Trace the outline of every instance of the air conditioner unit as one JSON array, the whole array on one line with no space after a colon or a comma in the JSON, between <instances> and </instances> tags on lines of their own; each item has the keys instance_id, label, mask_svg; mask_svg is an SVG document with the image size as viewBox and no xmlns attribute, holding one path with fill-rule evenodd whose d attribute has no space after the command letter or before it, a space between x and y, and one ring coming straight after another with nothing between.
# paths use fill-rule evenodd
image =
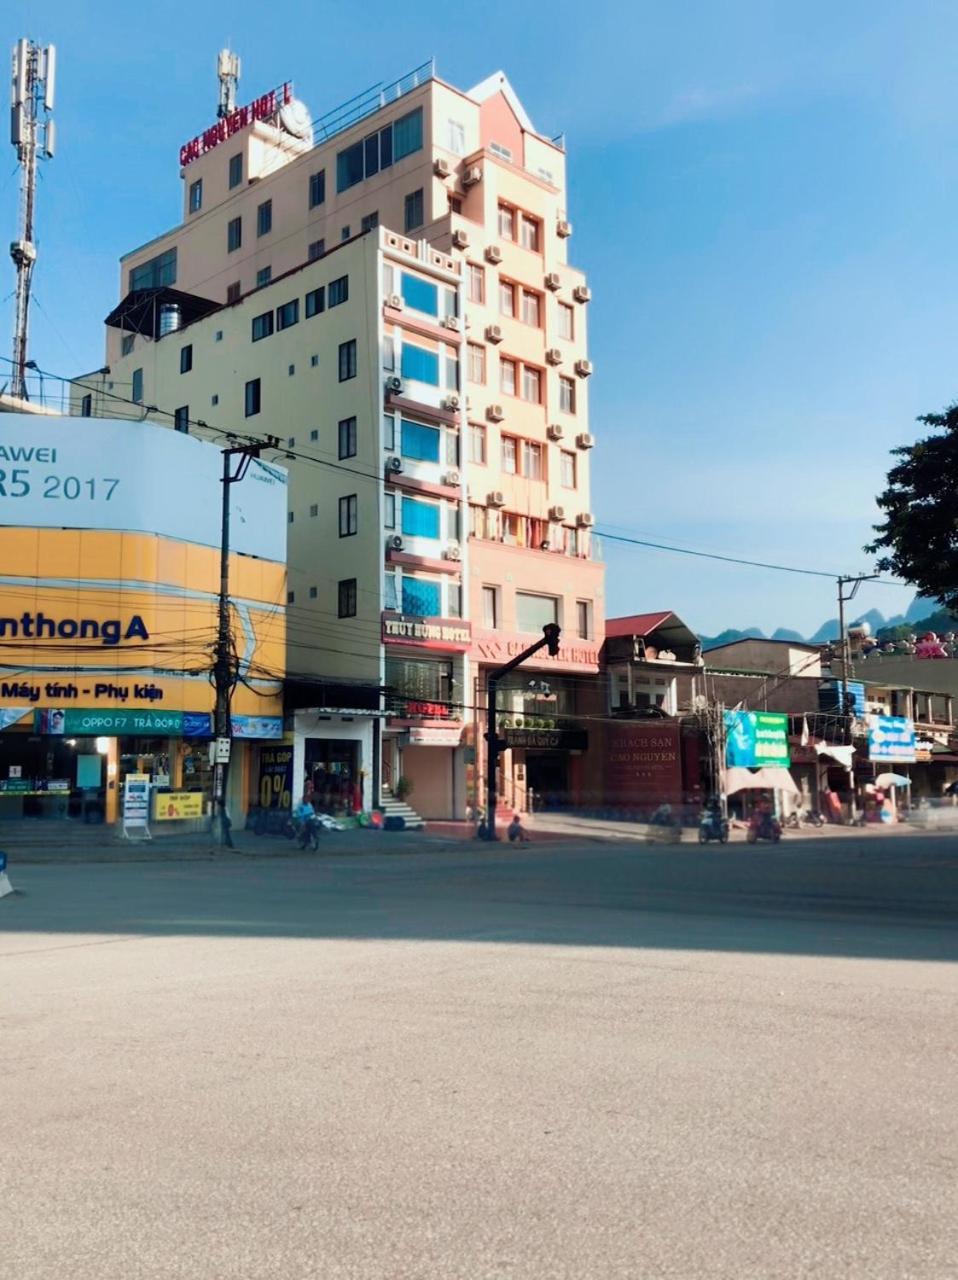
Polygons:
<instances>
[{"instance_id":1,"label":"air conditioner unit","mask_svg":"<svg viewBox=\"0 0 958 1280\"><path fill-rule=\"evenodd\" d=\"M395 551L401 551L404 547L404 538L400 535L391 535L388 540L388 548Z\"/></svg>"},{"instance_id":2,"label":"air conditioner unit","mask_svg":"<svg viewBox=\"0 0 958 1280\"><path fill-rule=\"evenodd\" d=\"M399 473L403 471L403 461L401 457L397 456L391 456L387 461L387 470L394 473Z\"/></svg>"},{"instance_id":3,"label":"air conditioner unit","mask_svg":"<svg viewBox=\"0 0 958 1280\"><path fill-rule=\"evenodd\" d=\"M445 409L454 411L460 409L461 400L459 394L449 394L444 398L443 405Z\"/></svg>"},{"instance_id":4,"label":"air conditioner unit","mask_svg":"<svg viewBox=\"0 0 958 1280\"><path fill-rule=\"evenodd\" d=\"M589 377L593 372L593 363L589 360L584 358L575 361L575 373L580 377Z\"/></svg>"},{"instance_id":5,"label":"air conditioner unit","mask_svg":"<svg viewBox=\"0 0 958 1280\"><path fill-rule=\"evenodd\" d=\"M461 560L461 547L457 544L451 544L446 549L444 553L444 558L450 561L457 562Z\"/></svg>"},{"instance_id":6,"label":"air conditioner unit","mask_svg":"<svg viewBox=\"0 0 958 1280\"><path fill-rule=\"evenodd\" d=\"M468 188L477 184L482 181L482 169L478 166L470 166L464 172L462 178L462 183L463 187Z\"/></svg>"},{"instance_id":7,"label":"air conditioner unit","mask_svg":"<svg viewBox=\"0 0 958 1280\"><path fill-rule=\"evenodd\" d=\"M548 364L556 366L562 363L563 357L563 352L559 349L554 347L546 350L545 357Z\"/></svg>"},{"instance_id":8,"label":"air conditioner unit","mask_svg":"<svg viewBox=\"0 0 958 1280\"><path fill-rule=\"evenodd\" d=\"M579 527L586 528L591 528L595 522L595 518L593 514L589 512L578 513L576 518L576 522Z\"/></svg>"},{"instance_id":9,"label":"air conditioner unit","mask_svg":"<svg viewBox=\"0 0 958 1280\"><path fill-rule=\"evenodd\" d=\"M502 507L505 503L505 495L500 491L491 491L487 496L487 505L491 507Z\"/></svg>"},{"instance_id":10,"label":"air conditioner unit","mask_svg":"<svg viewBox=\"0 0 958 1280\"><path fill-rule=\"evenodd\" d=\"M564 429L562 425L557 423L547 425L547 436L550 440L555 441L561 440L564 435Z\"/></svg>"},{"instance_id":11,"label":"air conditioner unit","mask_svg":"<svg viewBox=\"0 0 958 1280\"><path fill-rule=\"evenodd\" d=\"M402 379L397 376L393 375L386 378L385 383L385 388L388 393L393 394L399 394L403 389Z\"/></svg>"},{"instance_id":12,"label":"air conditioner unit","mask_svg":"<svg viewBox=\"0 0 958 1280\"><path fill-rule=\"evenodd\" d=\"M440 178L444 179L448 178L451 172L451 167L447 159L443 157L437 157L434 161L433 168L435 175Z\"/></svg>"},{"instance_id":13,"label":"air conditioner unit","mask_svg":"<svg viewBox=\"0 0 958 1280\"><path fill-rule=\"evenodd\" d=\"M497 324L490 324L486 326L485 335L487 341L494 343L498 343L502 341L503 334L501 327Z\"/></svg>"},{"instance_id":14,"label":"air conditioner unit","mask_svg":"<svg viewBox=\"0 0 958 1280\"><path fill-rule=\"evenodd\" d=\"M501 263L502 259L502 251L500 247L496 245L489 245L485 251L485 257L488 262L495 265Z\"/></svg>"},{"instance_id":15,"label":"air conditioner unit","mask_svg":"<svg viewBox=\"0 0 958 1280\"><path fill-rule=\"evenodd\" d=\"M561 278L558 272L551 272L546 274L544 283L546 288L552 291L558 291L561 287Z\"/></svg>"},{"instance_id":16,"label":"air conditioner unit","mask_svg":"<svg viewBox=\"0 0 958 1280\"><path fill-rule=\"evenodd\" d=\"M581 449L590 449L594 447L595 441L593 434L588 432L582 432L576 438L576 444Z\"/></svg>"},{"instance_id":17,"label":"air conditioner unit","mask_svg":"<svg viewBox=\"0 0 958 1280\"><path fill-rule=\"evenodd\" d=\"M561 522L565 519L566 513L564 506L558 504L549 508L549 520L556 522Z\"/></svg>"},{"instance_id":18,"label":"air conditioner unit","mask_svg":"<svg viewBox=\"0 0 958 1280\"><path fill-rule=\"evenodd\" d=\"M396 310L402 310L404 306L404 301L401 295L395 293L387 296L386 301L387 306Z\"/></svg>"},{"instance_id":19,"label":"air conditioner unit","mask_svg":"<svg viewBox=\"0 0 958 1280\"><path fill-rule=\"evenodd\" d=\"M468 247L470 242L468 234L460 228L452 232L452 244L455 249L464 250Z\"/></svg>"},{"instance_id":20,"label":"air conditioner unit","mask_svg":"<svg viewBox=\"0 0 958 1280\"><path fill-rule=\"evenodd\" d=\"M574 300L580 303L587 303L591 301L592 296L591 291L587 285L578 285L573 290L573 296Z\"/></svg>"},{"instance_id":21,"label":"air conditioner unit","mask_svg":"<svg viewBox=\"0 0 958 1280\"><path fill-rule=\"evenodd\" d=\"M502 406L498 404L492 404L487 407L486 414L487 419L493 422L499 422L503 420L505 416L504 411Z\"/></svg>"},{"instance_id":22,"label":"air conditioner unit","mask_svg":"<svg viewBox=\"0 0 958 1280\"><path fill-rule=\"evenodd\" d=\"M556 227L556 233L561 238L567 238L572 235L573 228L572 223L565 219L558 219Z\"/></svg>"},{"instance_id":23,"label":"air conditioner unit","mask_svg":"<svg viewBox=\"0 0 958 1280\"><path fill-rule=\"evenodd\" d=\"M459 471L455 470L451 470L445 474L443 480L444 484L451 487L458 487L461 482L461 475Z\"/></svg>"},{"instance_id":24,"label":"air conditioner unit","mask_svg":"<svg viewBox=\"0 0 958 1280\"><path fill-rule=\"evenodd\" d=\"M451 315L443 318L442 322L442 326L452 331L458 332L460 329L460 321L458 317Z\"/></svg>"}]
</instances>

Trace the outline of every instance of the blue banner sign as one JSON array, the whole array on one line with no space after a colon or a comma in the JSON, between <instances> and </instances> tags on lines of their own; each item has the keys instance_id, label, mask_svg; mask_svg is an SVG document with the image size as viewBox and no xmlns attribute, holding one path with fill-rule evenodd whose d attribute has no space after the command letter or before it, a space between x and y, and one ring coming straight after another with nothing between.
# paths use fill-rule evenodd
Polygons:
<instances>
[{"instance_id":1,"label":"blue banner sign","mask_svg":"<svg viewBox=\"0 0 958 1280\"><path fill-rule=\"evenodd\" d=\"M870 761L907 763L916 761L916 739L914 722L910 719L903 717L872 715L867 717L868 733L868 753Z\"/></svg>"}]
</instances>

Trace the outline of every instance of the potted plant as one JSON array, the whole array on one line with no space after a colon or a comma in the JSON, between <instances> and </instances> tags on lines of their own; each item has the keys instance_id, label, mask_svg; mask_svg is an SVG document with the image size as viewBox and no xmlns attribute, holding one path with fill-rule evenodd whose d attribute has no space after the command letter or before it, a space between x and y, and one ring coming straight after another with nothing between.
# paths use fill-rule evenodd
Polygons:
<instances>
[{"instance_id":1,"label":"potted plant","mask_svg":"<svg viewBox=\"0 0 958 1280\"><path fill-rule=\"evenodd\" d=\"M397 778L393 791L396 799L402 802L410 795L413 789L413 783L406 777L402 775Z\"/></svg>"}]
</instances>

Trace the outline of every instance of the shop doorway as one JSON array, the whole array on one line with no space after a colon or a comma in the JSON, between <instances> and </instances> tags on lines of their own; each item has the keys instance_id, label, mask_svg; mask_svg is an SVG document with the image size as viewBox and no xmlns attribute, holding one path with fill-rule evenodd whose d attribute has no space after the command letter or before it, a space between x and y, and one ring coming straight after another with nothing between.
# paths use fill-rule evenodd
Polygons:
<instances>
[{"instance_id":1,"label":"shop doorway","mask_svg":"<svg viewBox=\"0 0 958 1280\"><path fill-rule=\"evenodd\" d=\"M571 800L569 782L569 759L567 753L562 751L536 752L527 751L525 760L526 786L531 798L531 806L537 811L565 809L569 807Z\"/></svg>"},{"instance_id":2,"label":"shop doorway","mask_svg":"<svg viewBox=\"0 0 958 1280\"><path fill-rule=\"evenodd\" d=\"M104 822L106 805L106 771L102 740L87 738L70 739L57 736L42 736L13 731L0 734L0 819L74 820L95 823Z\"/></svg>"},{"instance_id":3,"label":"shop doorway","mask_svg":"<svg viewBox=\"0 0 958 1280\"><path fill-rule=\"evenodd\" d=\"M317 810L333 815L352 813L361 802L358 798L361 792L360 779L360 744L357 740L305 738L305 789Z\"/></svg>"}]
</instances>

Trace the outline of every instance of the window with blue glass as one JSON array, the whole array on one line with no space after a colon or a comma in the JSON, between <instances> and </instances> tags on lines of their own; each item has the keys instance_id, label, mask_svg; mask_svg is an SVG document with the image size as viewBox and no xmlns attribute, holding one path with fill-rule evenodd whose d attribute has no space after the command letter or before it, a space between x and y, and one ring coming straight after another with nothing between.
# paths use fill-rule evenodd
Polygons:
<instances>
[{"instance_id":1,"label":"window with blue glass","mask_svg":"<svg viewBox=\"0 0 958 1280\"><path fill-rule=\"evenodd\" d=\"M438 539L440 532L440 509L438 505L404 497L402 501L402 531L403 535Z\"/></svg>"},{"instance_id":2,"label":"window with blue glass","mask_svg":"<svg viewBox=\"0 0 958 1280\"><path fill-rule=\"evenodd\" d=\"M435 386L439 386L439 357L437 352L430 351L404 342L402 349L401 372L403 377Z\"/></svg>"},{"instance_id":3,"label":"window with blue glass","mask_svg":"<svg viewBox=\"0 0 958 1280\"><path fill-rule=\"evenodd\" d=\"M413 275L403 272L401 278L401 292L405 305L410 308L432 316L438 316L438 289L436 285Z\"/></svg>"},{"instance_id":4,"label":"window with blue glass","mask_svg":"<svg viewBox=\"0 0 958 1280\"><path fill-rule=\"evenodd\" d=\"M403 419L401 425L401 455L407 459L435 462L440 462L441 434L439 429L408 421Z\"/></svg>"},{"instance_id":5,"label":"window with blue glass","mask_svg":"<svg viewBox=\"0 0 958 1280\"><path fill-rule=\"evenodd\" d=\"M341 192L389 167L393 163L422 148L423 142L422 107L420 107L400 118L393 123L357 142L337 154L337 191Z\"/></svg>"},{"instance_id":6,"label":"window with blue glass","mask_svg":"<svg viewBox=\"0 0 958 1280\"><path fill-rule=\"evenodd\" d=\"M394 122L393 129L393 157L397 162L412 153L421 149L423 144L423 132L422 109L418 108Z\"/></svg>"},{"instance_id":7,"label":"window with blue glass","mask_svg":"<svg viewBox=\"0 0 958 1280\"><path fill-rule=\"evenodd\" d=\"M129 291L175 285L177 275L177 249L172 248L132 269L129 274Z\"/></svg>"},{"instance_id":8,"label":"window with blue glass","mask_svg":"<svg viewBox=\"0 0 958 1280\"><path fill-rule=\"evenodd\" d=\"M384 609L398 610L398 603L396 577L395 572L387 572L384 576Z\"/></svg>"},{"instance_id":9,"label":"window with blue glass","mask_svg":"<svg viewBox=\"0 0 958 1280\"><path fill-rule=\"evenodd\" d=\"M440 584L404 575L402 581L402 614L420 617L437 617L442 616Z\"/></svg>"}]
</instances>

